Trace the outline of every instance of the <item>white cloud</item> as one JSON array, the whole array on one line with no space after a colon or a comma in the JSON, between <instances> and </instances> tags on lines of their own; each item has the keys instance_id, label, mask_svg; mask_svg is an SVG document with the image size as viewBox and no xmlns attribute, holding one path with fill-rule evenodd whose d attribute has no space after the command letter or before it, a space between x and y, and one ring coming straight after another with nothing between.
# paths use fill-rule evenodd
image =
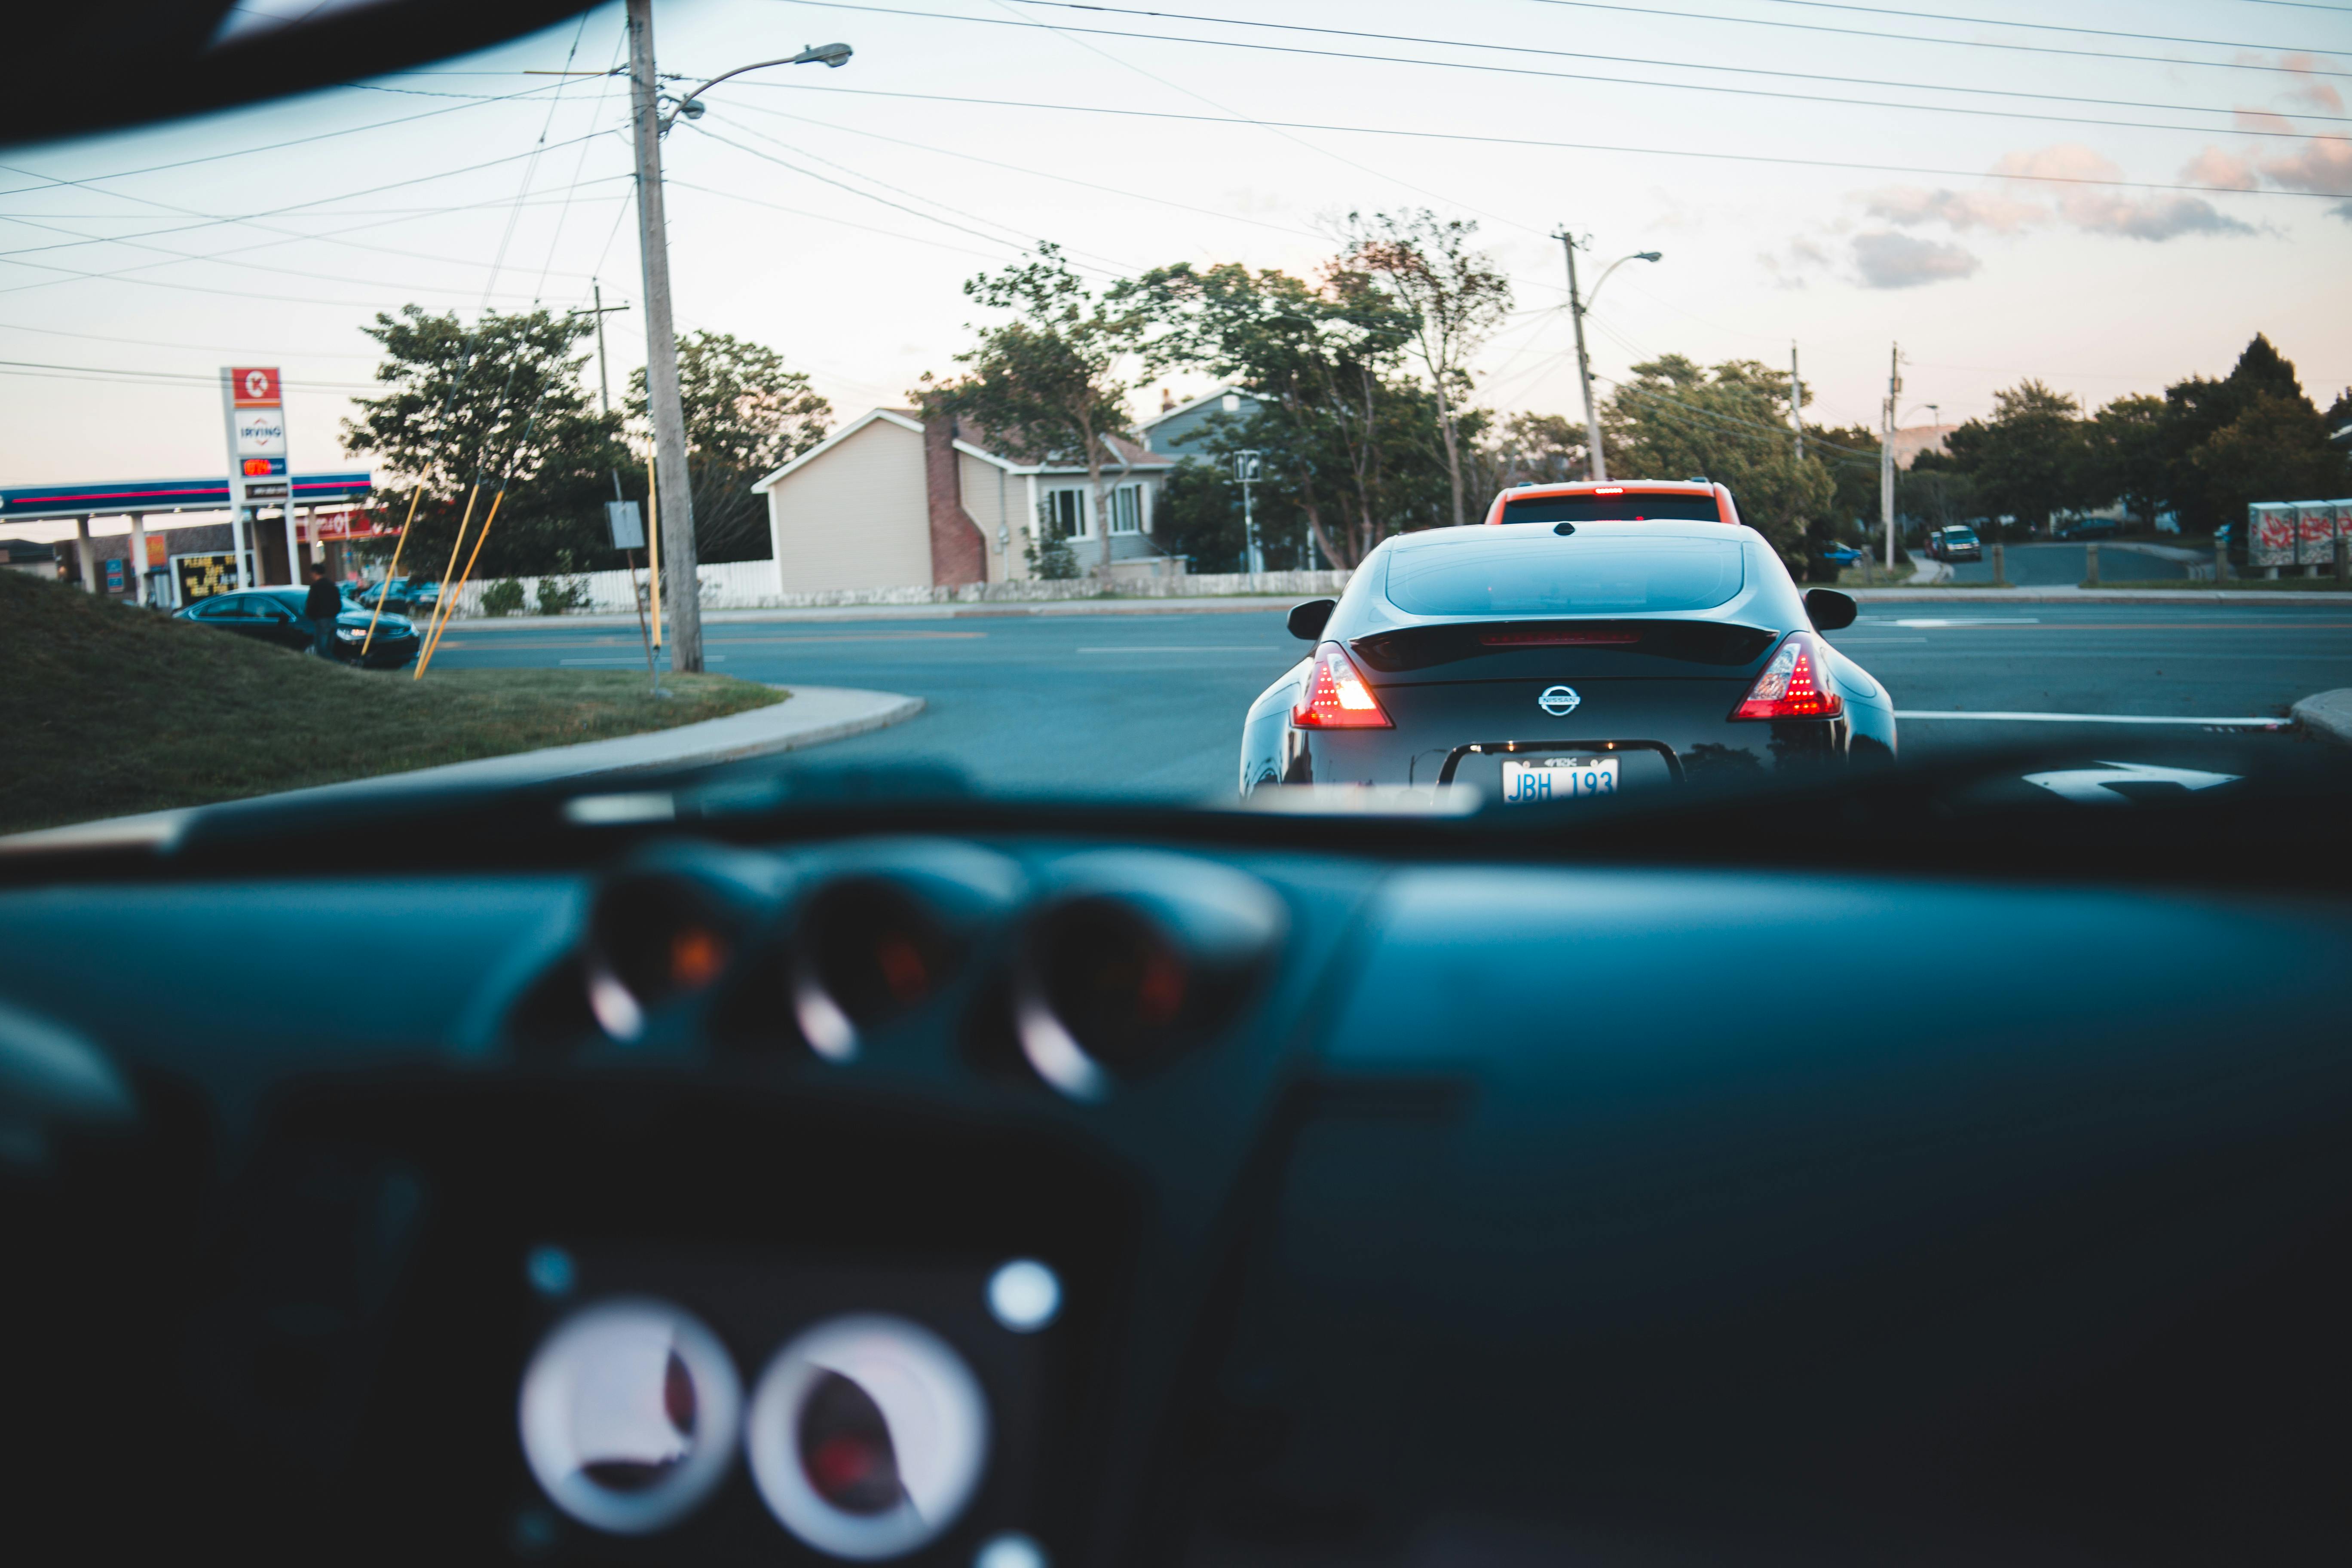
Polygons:
<instances>
[{"instance_id":1,"label":"white cloud","mask_svg":"<svg viewBox=\"0 0 2352 1568\"><path fill-rule=\"evenodd\" d=\"M1971 277L1980 267L1979 259L1958 245L1936 242L1891 230L1856 235L1852 243L1853 255L1864 286L1874 289L1895 289Z\"/></svg>"},{"instance_id":2,"label":"white cloud","mask_svg":"<svg viewBox=\"0 0 2352 1568\"><path fill-rule=\"evenodd\" d=\"M1863 196L1865 212L1874 218L1901 227L1938 220L1957 230L1981 228L2002 234L2020 232L2047 216L2043 208L1992 192L1959 192L1948 189L1927 190L1916 187L1887 187Z\"/></svg>"},{"instance_id":3,"label":"white cloud","mask_svg":"<svg viewBox=\"0 0 2352 1568\"><path fill-rule=\"evenodd\" d=\"M2309 139L2295 152L2263 160L2260 166L2262 174L2274 184L2285 189L2320 194L2352 196L2352 139L2328 137Z\"/></svg>"},{"instance_id":4,"label":"white cloud","mask_svg":"<svg viewBox=\"0 0 2352 1568\"><path fill-rule=\"evenodd\" d=\"M2202 198L2182 195L2136 200L2094 190L2072 193L2060 199L2056 209L2067 223L2085 232L2158 242L2189 234L2253 234L2253 226L2224 215Z\"/></svg>"}]
</instances>

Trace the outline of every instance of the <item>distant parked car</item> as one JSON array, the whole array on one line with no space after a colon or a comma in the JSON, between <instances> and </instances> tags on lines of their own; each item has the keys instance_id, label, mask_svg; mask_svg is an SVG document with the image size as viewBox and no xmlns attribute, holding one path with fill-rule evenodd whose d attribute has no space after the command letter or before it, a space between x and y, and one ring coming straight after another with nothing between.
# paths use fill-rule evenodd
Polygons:
<instances>
[{"instance_id":1,"label":"distant parked car","mask_svg":"<svg viewBox=\"0 0 2352 1568\"><path fill-rule=\"evenodd\" d=\"M173 617L299 651L308 651L315 644L312 625L304 614L305 591L297 587L243 591L207 596L177 612ZM417 654L420 639L412 623L403 616L347 607L338 616L332 643L336 659L373 668L397 668L409 663ZM372 618L374 622L373 637L368 634Z\"/></svg>"},{"instance_id":2,"label":"distant parked car","mask_svg":"<svg viewBox=\"0 0 2352 1568\"><path fill-rule=\"evenodd\" d=\"M373 611L381 598L385 611L407 615L431 609L437 602L439 584L436 580L426 578L394 577L384 583L366 587L356 595L355 603Z\"/></svg>"},{"instance_id":3,"label":"distant parked car","mask_svg":"<svg viewBox=\"0 0 2352 1568\"><path fill-rule=\"evenodd\" d=\"M1850 544L1832 543L1822 548L1820 552L1822 558L1842 568L1853 567L1865 558L1865 552Z\"/></svg>"},{"instance_id":4,"label":"distant parked car","mask_svg":"<svg viewBox=\"0 0 2352 1568\"><path fill-rule=\"evenodd\" d=\"M1963 525L1955 525L1934 531L1927 539L1927 552L1931 559L1945 562L1974 562L1982 560L1982 544L1972 529Z\"/></svg>"},{"instance_id":5,"label":"distant parked car","mask_svg":"<svg viewBox=\"0 0 2352 1568\"><path fill-rule=\"evenodd\" d=\"M2122 524L2115 519L2088 518L2076 520L2061 526L2055 532L2055 538L2065 541L2094 540L2115 536L2122 531Z\"/></svg>"}]
</instances>

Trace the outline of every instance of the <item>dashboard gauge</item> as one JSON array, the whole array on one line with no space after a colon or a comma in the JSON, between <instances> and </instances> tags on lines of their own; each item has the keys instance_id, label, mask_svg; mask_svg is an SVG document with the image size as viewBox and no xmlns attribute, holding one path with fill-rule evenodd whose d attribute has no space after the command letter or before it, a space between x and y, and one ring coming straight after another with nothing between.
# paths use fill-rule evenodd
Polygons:
<instances>
[{"instance_id":1,"label":"dashboard gauge","mask_svg":"<svg viewBox=\"0 0 2352 1568\"><path fill-rule=\"evenodd\" d=\"M555 1506L592 1528L621 1534L644 1534L665 1528L688 1514L725 1476L738 1440L741 1405L740 1381L724 1348L706 1327L683 1310L656 1300L621 1300L586 1308L558 1323L534 1354L521 1384L519 1419L525 1459Z\"/></svg>"},{"instance_id":2,"label":"dashboard gauge","mask_svg":"<svg viewBox=\"0 0 2352 1568\"><path fill-rule=\"evenodd\" d=\"M985 1472L991 1423L984 1392L960 1355L940 1337L903 1318L856 1314L821 1322L786 1345L766 1367L751 1399L746 1442L751 1472L764 1501L787 1530L811 1546L835 1557L863 1562L894 1558L921 1548L953 1526Z\"/></svg>"},{"instance_id":3,"label":"dashboard gauge","mask_svg":"<svg viewBox=\"0 0 2352 1568\"><path fill-rule=\"evenodd\" d=\"M812 1048L831 1060L845 1060L855 1055L860 1031L877 1027L920 1006L934 995L957 967L960 945L910 890L881 877L844 879L819 890L803 910L793 999L796 1016Z\"/></svg>"}]
</instances>

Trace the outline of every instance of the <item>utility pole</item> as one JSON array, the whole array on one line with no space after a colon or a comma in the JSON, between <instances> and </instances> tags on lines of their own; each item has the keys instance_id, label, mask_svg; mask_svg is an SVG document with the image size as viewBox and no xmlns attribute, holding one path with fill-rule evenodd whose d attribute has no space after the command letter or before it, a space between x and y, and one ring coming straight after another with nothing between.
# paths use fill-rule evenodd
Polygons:
<instances>
[{"instance_id":1,"label":"utility pole","mask_svg":"<svg viewBox=\"0 0 2352 1568\"><path fill-rule=\"evenodd\" d=\"M603 318L605 314L625 312L629 306L603 307L601 300L601 281L593 281L592 285L593 302L593 308L585 310L576 310L570 311L569 315L590 314L594 318L599 373L600 412L609 414L610 408L604 325Z\"/></svg>"},{"instance_id":2,"label":"utility pole","mask_svg":"<svg viewBox=\"0 0 2352 1568\"><path fill-rule=\"evenodd\" d=\"M1583 397L1588 439L1590 478L1598 482L1608 479L1602 445L1595 410L1583 323L1583 308L1579 290L1574 258L1577 247L1573 236L1563 226L1555 237L1564 244L1579 372Z\"/></svg>"},{"instance_id":3,"label":"utility pole","mask_svg":"<svg viewBox=\"0 0 2352 1568\"><path fill-rule=\"evenodd\" d=\"M1802 384L1800 374L1798 345L1792 339L1790 363L1791 418L1795 433L1795 456L1801 463L1804 457L1804 428L1801 411L1802 398Z\"/></svg>"},{"instance_id":4,"label":"utility pole","mask_svg":"<svg viewBox=\"0 0 2352 1568\"><path fill-rule=\"evenodd\" d=\"M637 205L647 319L647 392L656 460L658 516L671 570L669 602L672 671L700 672L704 668L696 552L673 321L659 144L663 127L658 104L652 24L652 0L626 0Z\"/></svg>"},{"instance_id":5,"label":"utility pole","mask_svg":"<svg viewBox=\"0 0 2352 1568\"><path fill-rule=\"evenodd\" d=\"M1899 344L1891 348L1888 390L1884 411L1880 485L1882 514L1884 520L1885 566L1891 574L1895 565L1896 532L1895 506L1895 469L1892 443L1895 433L1897 405L1902 384L1899 374Z\"/></svg>"}]
</instances>

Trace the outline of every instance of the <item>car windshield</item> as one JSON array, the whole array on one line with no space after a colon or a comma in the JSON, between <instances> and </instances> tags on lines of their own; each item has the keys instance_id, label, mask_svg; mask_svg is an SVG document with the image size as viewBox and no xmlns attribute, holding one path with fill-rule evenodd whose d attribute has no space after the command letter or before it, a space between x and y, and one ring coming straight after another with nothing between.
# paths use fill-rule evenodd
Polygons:
<instances>
[{"instance_id":1,"label":"car windshield","mask_svg":"<svg viewBox=\"0 0 2352 1568\"><path fill-rule=\"evenodd\" d=\"M2174 65L1536 5L1503 50L1466 12L1367 22L1333 0L1227 25L1034 5L826 10L766 0L464 7L471 30L409 20L426 0L212 7L231 18L182 71L5 105L14 172L0 189L0 666L129 636L132 613L257 588L276 596L226 616L153 617L175 636L235 642L166 658L149 643L90 658L144 711L205 713L206 725L124 725L47 678L16 683L9 731L56 740L0 793L0 834L415 772L457 759L537 775L557 738L630 738L715 787L1269 805L1272 785L1343 779L1427 793L1421 752L1541 739L1558 723L1514 679L1573 688L1578 733L1639 747L1660 763L1624 775L1629 795L1699 777L1773 782L1779 752L1727 718L1746 692L1692 695L1697 716L1609 706L1591 653L1445 668L1500 685L1394 728L1392 747L1314 710L1326 643L1390 605L1401 617L1705 616L1739 604L1761 636L1817 637L1839 764L1976 759L2052 775L2128 763L2241 780L2316 734L2295 704L2352 687L2352 297L2338 278L2351 174L2302 51ZM1578 82L1576 133L1529 121L1509 72L1596 50L1622 62L1673 58L1684 117L1660 121L1643 75ZM333 30L393 26L398 56L320 56L298 91L268 62ZM411 700L447 702L435 743L395 743ZM1580 195L1570 229L1532 211L1573 164ZM307 589L322 570L351 601L321 628ZM1421 676L1365 658L1365 700ZM1490 805L1499 768L1445 776ZM1505 537L1451 545L1420 536L1463 527Z\"/></svg>"},{"instance_id":2,"label":"car windshield","mask_svg":"<svg viewBox=\"0 0 2352 1568\"><path fill-rule=\"evenodd\" d=\"M1559 536L1548 533L1532 538L1508 536L1464 543L1394 547L1386 557L1386 594L1391 603L1410 615L1439 616L1591 615L1617 613L1696 611L1714 608L1736 597L1743 586L1745 549L1739 541L1667 538Z\"/></svg>"}]
</instances>

